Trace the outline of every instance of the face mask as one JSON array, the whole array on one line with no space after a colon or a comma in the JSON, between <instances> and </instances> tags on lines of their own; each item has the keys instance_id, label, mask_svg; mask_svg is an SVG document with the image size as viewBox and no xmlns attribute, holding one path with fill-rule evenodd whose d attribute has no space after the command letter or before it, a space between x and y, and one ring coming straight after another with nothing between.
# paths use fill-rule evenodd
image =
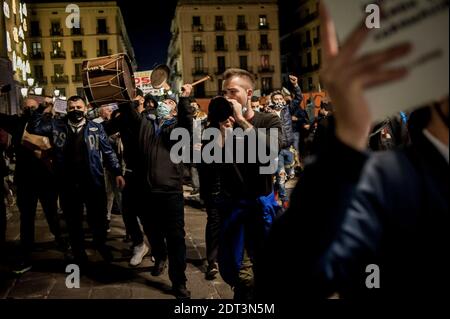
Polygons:
<instances>
[{"instance_id":1,"label":"face mask","mask_svg":"<svg viewBox=\"0 0 450 319\"><path fill-rule=\"evenodd\" d=\"M78 110L74 110L67 113L67 118L68 116L69 121L76 124L81 122L84 118L85 116L83 111Z\"/></svg>"},{"instance_id":2,"label":"face mask","mask_svg":"<svg viewBox=\"0 0 450 319\"><path fill-rule=\"evenodd\" d=\"M170 115L171 111L171 107L169 106L165 103L159 103L157 107L156 114L159 119L164 119L168 117Z\"/></svg>"}]
</instances>

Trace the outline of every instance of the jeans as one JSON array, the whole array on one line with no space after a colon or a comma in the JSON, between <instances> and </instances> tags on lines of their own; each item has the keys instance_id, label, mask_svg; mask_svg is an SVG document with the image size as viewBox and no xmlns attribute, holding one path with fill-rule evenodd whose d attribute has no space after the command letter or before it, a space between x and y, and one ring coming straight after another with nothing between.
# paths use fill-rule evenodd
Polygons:
<instances>
[{"instance_id":1,"label":"jeans","mask_svg":"<svg viewBox=\"0 0 450 319\"><path fill-rule=\"evenodd\" d=\"M206 209L207 215L207 221L205 234L206 248L206 253L208 265L212 265L217 261L217 257L219 245L220 238L221 224L220 212L219 208L214 207L211 205L207 205Z\"/></svg>"},{"instance_id":2,"label":"jeans","mask_svg":"<svg viewBox=\"0 0 450 319\"><path fill-rule=\"evenodd\" d=\"M278 191L279 197L282 202L287 202L288 200L285 187L285 183L288 175L290 175L292 171L294 162L294 154L288 149L282 149L279 154L278 159L279 159L278 164L278 169L276 173L275 190Z\"/></svg>"}]
</instances>

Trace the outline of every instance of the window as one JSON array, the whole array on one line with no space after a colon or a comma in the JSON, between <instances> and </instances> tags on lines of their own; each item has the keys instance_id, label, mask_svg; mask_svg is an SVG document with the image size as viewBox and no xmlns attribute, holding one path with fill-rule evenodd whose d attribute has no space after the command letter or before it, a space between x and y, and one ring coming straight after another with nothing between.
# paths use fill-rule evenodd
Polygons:
<instances>
[{"instance_id":1,"label":"window","mask_svg":"<svg viewBox=\"0 0 450 319\"><path fill-rule=\"evenodd\" d=\"M321 60L322 56L321 55L321 49L318 49L317 52L317 59L318 65L320 68L321 64Z\"/></svg>"},{"instance_id":2,"label":"window","mask_svg":"<svg viewBox=\"0 0 450 319\"><path fill-rule=\"evenodd\" d=\"M34 65L34 76L39 83L39 80L44 78L43 67L42 65Z\"/></svg>"},{"instance_id":3,"label":"window","mask_svg":"<svg viewBox=\"0 0 450 319\"><path fill-rule=\"evenodd\" d=\"M308 80L308 90L312 91L313 89L313 81L312 77L309 77Z\"/></svg>"},{"instance_id":4,"label":"window","mask_svg":"<svg viewBox=\"0 0 450 319\"><path fill-rule=\"evenodd\" d=\"M221 30L225 30L225 24L224 26L223 16L215 16L215 29L220 31Z\"/></svg>"},{"instance_id":5,"label":"window","mask_svg":"<svg viewBox=\"0 0 450 319\"><path fill-rule=\"evenodd\" d=\"M52 41L52 53L55 55L57 55L62 52L62 42L60 41Z\"/></svg>"},{"instance_id":6,"label":"window","mask_svg":"<svg viewBox=\"0 0 450 319\"><path fill-rule=\"evenodd\" d=\"M238 38L238 48L241 50L245 50L247 46L246 36L244 35L239 35Z\"/></svg>"},{"instance_id":7,"label":"window","mask_svg":"<svg viewBox=\"0 0 450 319\"><path fill-rule=\"evenodd\" d=\"M63 76L64 74L64 65L62 64L55 64L54 67L54 74L56 77Z\"/></svg>"},{"instance_id":8,"label":"window","mask_svg":"<svg viewBox=\"0 0 450 319\"><path fill-rule=\"evenodd\" d=\"M194 39L194 46L201 46L202 44L202 38L199 36L195 36Z\"/></svg>"},{"instance_id":9,"label":"window","mask_svg":"<svg viewBox=\"0 0 450 319\"><path fill-rule=\"evenodd\" d=\"M73 45L74 57L81 57L83 56L83 52L82 41L73 41Z\"/></svg>"},{"instance_id":10,"label":"window","mask_svg":"<svg viewBox=\"0 0 450 319\"><path fill-rule=\"evenodd\" d=\"M240 68L246 70L248 69L248 57L246 56L239 56L239 58Z\"/></svg>"},{"instance_id":11,"label":"window","mask_svg":"<svg viewBox=\"0 0 450 319\"><path fill-rule=\"evenodd\" d=\"M197 98L204 98L206 94L205 93L205 82L199 84L194 87L194 96Z\"/></svg>"},{"instance_id":12,"label":"window","mask_svg":"<svg viewBox=\"0 0 450 319\"><path fill-rule=\"evenodd\" d=\"M75 66L75 74L76 76L80 76L81 78L82 70L82 64L80 63L76 63Z\"/></svg>"},{"instance_id":13,"label":"window","mask_svg":"<svg viewBox=\"0 0 450 319\"><path fill-rule=\"evenodd\" d=\"M52 21L51 24L51 35L62 35L61 23L58 21Z\"/></svg>"},{"instance_id":14,"label":"window","mask_svg":"<svg viewBox=\"0 0 450 319\"><path fill-rule=\"evenodd\" d=\"M261 89L263 93L268 93L272 91L272 78L270 77L263 77L261 80Z\"/></svg>"},{"instance_id":15,"label":"window","mask_svg":"<svg viewBox=\"0 0 450 319\"><path fill-rule=\"evenodd\" d=\"M307 66L309 69L312 65L312 57L311 52L308 52L307 55Z\"/></svg>"},{"instance_id":16,"label":"window","mask_svg":"<svg viewBox=\"0 0 450 319\"><path fill-rule=\"evenodd\" d=\"M242 25L246 23L245 19L245 15L238 15L238 25Z\"/></svg>"},{"instance_id":17,"label":"window","mask_svg":"<svg viewBox=\"0 0 450 319\"><path fill-rule=\"evenodd\" d=\"M267 29L268 27L267 16L265 15L260 15L259 18L259 28L262 29Z\"/></svg>"},{"instance_id":18,"label":"window","mask_svg":"<svg viewBox=\"0 0 450 319\"><path fill-rule=\"evenodd\" d=\"M97 19L97 33L102 34L108 33L107 25L106 21L107 23L106 19L102 18L103 19Z\"/></svg>"},{"instance_id":19,"label":"window","mask_svg":"<svg viewBox=\"0 0 450 319\"><path fill-rule=\"evenodd\" d=\"M223 79L218 79L217 81L218 95L222 95L223 91Z\"/></svg>"},{"instance_id":20,"label":"window","mask_svg":"<svg viewBox=\"0 0 450 319\"><path fill-rule=\"evenodd\" d=\"M40 28L39 21L31 21L30 28L30 35L33 37L37 37L41 36L41 32Z\"/></svg>"},{"instance_id":21,"label":"window","mask_svg":"<svg viewBox=\"0 0 450 319\"><path fill-rule=\"evenodd\" d=\"M65 88L57 87L56 90L59 90L59 96L66 96L66 90Z\"/></svg>"},{"instance_id":22,"label":"window","mask_svg":"<svg viewBox=\"0 0 450 319\"><path fill-rule=\"evenodd\" d=\"M261 65L264 69L265 68L269 67L269 63L270 59L269 55L262 55L261 58Z\"/></svg>"},{"instance_id":23,"label":"window","mask_svg":"<svg viewBox=\"0 0 450 319\"><path fill-rule=\"evenodd\" d=\"M216 36L216 47L218 50L222 50L225 49L224 36Z\"/></svg>"},{"instance_id":24,"label":"window","mask_svg":"<svg viewBox=\"0 0 450 319\"><path fill-rule=\"evenodd\" d=\"M193 26L201 26L201 20L200 16L193 16Z\"/></svg>"},{"instance_id":25,"label":"window","mask_svg":"<svg viewBox=\"0 0 450 319\"><path fill-rule=\"evenodd\" d=\"M77 95L84 98L85 97L84 88L82 87L77 87L76 89Z\"/></svg>"},{"instance_id":26,"label":"window","mask_svg":"<svg viewBox=\"0 0 450 319\"><path fill-rule=\"evenodd\" d=\"M311 34L310 30L307 30L306 33L306 40L305 38L306 42L307 43L311 42Z\"/></svg>"},{"instance_id":27,"label":"window","mask_svg":"<svg viewBox=\"0 0 450 319\"><path fill-rule=\"evenodd\" d=\"M40 54L41 52L41 43L39 42L32 42L32 54L35 56Z\"/></svg>"},{"instance_id":28,"label":"window","mask_svg":"<svg viewBox=\"0 0 450 319\"><path fill-rule=\"evenodd\" d=\"M203 69L203 58L201 57L195 57L195 61L194 59L195 65L195 70L200 71Z\"/></svg>"},{"instance_id":29,"label":"window","mask_svg":"<svg viewBox=\"0 0 450 319\"><path fill-rule=\"evenodd\" d=\"M108 40L99 40L99 56L104 56L108 55Z\"/></svg>"},{"instance_id":30,"label":"window","mask_svg":"<svg viewBox=\"0 0 450 319\"><path fill-rule=\"evenodd\" d=\"M225 61L225 57L223 56L219 56L218 55L217 60L218 73L224 73L226 68L225 63L226 65Z\"/></svg>"},{"instance_id":31,"label":"window","mask_svg":"<svg viewBox=\"0 0 450 319\"><path fill-rule=\"evenodd\" d=\"M267 47L268 45L268 35L266 34L261 34L260 37L260 42L262 46Z\"/></svg>"}]
</instances>

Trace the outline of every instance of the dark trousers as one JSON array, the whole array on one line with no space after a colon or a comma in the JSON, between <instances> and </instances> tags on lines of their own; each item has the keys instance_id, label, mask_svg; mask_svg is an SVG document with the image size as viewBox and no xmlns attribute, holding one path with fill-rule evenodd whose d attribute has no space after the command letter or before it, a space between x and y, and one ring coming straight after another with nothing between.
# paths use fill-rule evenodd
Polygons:
<instances>
[{"instance_id":1,"label":"dark trousers","mask_svg":"<svg viewBox=\"0 0 450 319\"><path fill-rule=\"evenodd\" d=\"M61 230L57 210L57 202L58 196L54 179L34 181L32 178L29 182L23 181L17 183L17 205L20 212L20 239L22 251L26 255L31 253L33 249L35 237L35 219L38 199L40 202L44 213L51 233L55 236L56 239L60 239L61 235Z\"/></svg>"},{"instance_id":2,"label":"dark trousers","mask_svg":"<svg viewBox=\"0 0 450 319\"><path fill-rule=\"evenodd\" d=\"M157 259L166 260L168 256L169 264L169 277L173 285L181 284L185 284L186 280L185 272L186 268L186 252L184 222L184 199L182 193L150 193L144 199L147 204L152 207L144 214L140 217L144 225L144 229L149 240L152 250L152 255Z\"/></svg>"},{"instance_id":3,"label":"dark trousers","mask_svg":"<svg viewBox=\"0 0 450 319\"><path fill-rule=\"evenodd\" d=\"M216 262L217 258L220 237L221 225L220 213L219 209L211 205L207 205L206 212L207 210L207 221L205 233L206 247L206 252L208 264L210 265Z\"/></svg>"},{"instance_id":4,"label":"dark trousers","mask_svg":"<svg viewBox=\"0 0 450 319\"><path fill-rule=\"evenodd\" d=\"M84 205L86 208L87 222L92 232L94 245L96 249L101 249L105 247L107 234L107 204L106 193L104 185L100 186L94 186L92 182L85 182L75 183L62 184L61 201L63 211L66 221L69 234L70 243L75 257L81 259L85 258L85 251L83 227Z\"/></svg>"},{"instance_id":5,"label":"dark trousers","mask_svg":"<svg viewBox=\"0 0 450 319\"><path fill-rule=\"evenodd\" d=\"M130 235L132 241L134 246L141 245L144 239L137 217L142 214L138 213L143 210L145 206L141 206L140 204L144 195L143 188L136 177L134 173L127 172L125 175L125 180L126 182L125 187L122 192L122 216L125 226L127 234Z\"/></svg>"}]
</instances>

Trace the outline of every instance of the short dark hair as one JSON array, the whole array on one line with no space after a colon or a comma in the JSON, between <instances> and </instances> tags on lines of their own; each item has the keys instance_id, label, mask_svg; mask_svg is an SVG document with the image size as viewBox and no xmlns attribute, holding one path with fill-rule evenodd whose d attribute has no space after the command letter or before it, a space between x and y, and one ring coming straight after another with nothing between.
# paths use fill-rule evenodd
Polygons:
<instances>
[{"instance_id":1,"label":"short dark hair","mask_svg":"<svg viewBox=\"0 0 450 319\"><path fill-rule=\"evenodd\" d=\"M251 101L252 102L259 102L259 97L255 96L252 96Z\"/></svg>"},{"instance_id":2,"label":"short dark hair","mask_svg":"<svg viewBox=\"0 0 450 319\"><path fill-rule=\"evenodd\" d=\"M276 95L280 95L284 97L283 93L279 90L272 92L270 96L271 101L274 102L273 100Z\"/></svg>"},{"instance_id":3,"label":"short dark hair","mask_svg":"<svg viewBox=\"0 0 450 319\"><path fill-rule=\"evenodd\" d=\"M226 70L223 75L223 80L226 81L232 78L237 77L242 77L248 79L251 83L252 90L253 89L254 89L256 85L256 82L254 76L249 72L245 70L236 68L232 68L227 70Z\"/></svg>"},{"instance_id":4,"label":"short dark hair","mask_svg":"<svg viewBox=\"0 0 450 319\"><path fill-rule=\"evenodd\" d=\"M68 104L70 102L75 102L80 100L83 101L83 102L86 106L86 102L84 98L80 96L76 95L72 96L67 100Z\"/></svg>"}]
</instances>

